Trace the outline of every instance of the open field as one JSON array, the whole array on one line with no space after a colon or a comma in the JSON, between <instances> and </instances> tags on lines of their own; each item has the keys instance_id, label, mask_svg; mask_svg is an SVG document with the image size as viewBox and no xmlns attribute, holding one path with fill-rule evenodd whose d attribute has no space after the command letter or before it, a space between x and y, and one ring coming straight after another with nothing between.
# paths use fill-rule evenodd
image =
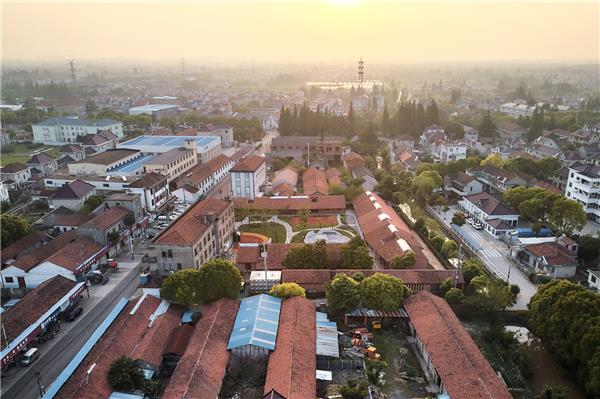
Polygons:
<instances>
[{"instance_id":1,"label":"open field","mask_svg":"<svg viewBox=\"0 0 600 399\"><path fill-rule=\"evenodd\" d=\"M47 146L43 146L38 148L29 148L27 144L14 144L9 147L13 150L10 152L5 152L3 149L0 159L2 165L18 162L22 163L26 163L31 157L33 153L45 152L49 155L57 159L59 155L58 147Z\"/></svg>"}]
</instances>

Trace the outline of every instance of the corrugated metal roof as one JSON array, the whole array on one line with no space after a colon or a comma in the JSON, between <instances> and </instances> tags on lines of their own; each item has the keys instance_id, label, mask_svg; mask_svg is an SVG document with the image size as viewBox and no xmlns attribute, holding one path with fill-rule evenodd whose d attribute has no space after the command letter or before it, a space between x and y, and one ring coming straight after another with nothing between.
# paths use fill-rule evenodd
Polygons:
<instances>
[{"instance_id":1,"label":"corrugated metal roof","mask_svg":"<svg viewBox=\"0 0 600 399\"><path fill-rule=\"evenodd\" d=\"M247 345L254 345L265 348L270 350L274 350L279 322L279 317L281 306L281 299L263 294L242 299L240 305L229 341L227 349L231 349Z\"/></svg>"},{"instance_id":2,"label":"corrugated metal roof","mask_svg":"<svg viewBox=\"0 0 600 399\"><path fill-rule=\"evenodd\" d=\"M328 320L326 313L316 312L316 354L335 358L339 357L338 332L336 323Z\"/></svg>"}]
</instances>

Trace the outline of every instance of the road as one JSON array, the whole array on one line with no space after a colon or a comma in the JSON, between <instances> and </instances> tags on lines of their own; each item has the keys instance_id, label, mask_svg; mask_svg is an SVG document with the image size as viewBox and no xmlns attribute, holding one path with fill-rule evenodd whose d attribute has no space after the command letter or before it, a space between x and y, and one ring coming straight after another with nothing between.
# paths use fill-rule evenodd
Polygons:
<instances>
[{"instance_id":1,"label":"road","mask_svg":"<svg viewBox=\"0 0 600 399\"><path fill-rule=\"evenodd\" d=\"M509 258L509 248L504 242L497 240L482 230L476 230L467 224L464 224L462 230L466 236L468 242L476 243L480 243L480 249L477 249L477 253L488 269L492 272L499 278L506 281L508 277L509 284L517 284L520 288L520 292L517 296L517 303L510 308L517 310L527 309L527 305L530 301L532 296L537 292L537 286L530 281L527 275L520 270ZM447 212L440 211L439 214L448 226L455 211L455 207L451 207Z\"/></svg>"},{"instance_id":2,"label":"road","mask_svg":"<svg viewBox=\"0 0 600 399\"><path fill-rule=\"evenodd\" d=\"M132 262L127 269L123 268L110 274L112 288L108 285L91 287L90 298L86 298L85 293L81 303L85 310L83 314L76 322L71 323L63 322L61 331L55 339L39 345L41 356L30 368L13 367L2 381L2 388L1 395L2 399L30 399L39 398L40 394L35 376L35 371L40 371L42 385L47 388L59 374L68 364L91 335L106 317L120 299L124 297L129 298L135 293L139 284L137 262ZM96 305L89 306L96 300Z\"/></svg>"}]
</instances>

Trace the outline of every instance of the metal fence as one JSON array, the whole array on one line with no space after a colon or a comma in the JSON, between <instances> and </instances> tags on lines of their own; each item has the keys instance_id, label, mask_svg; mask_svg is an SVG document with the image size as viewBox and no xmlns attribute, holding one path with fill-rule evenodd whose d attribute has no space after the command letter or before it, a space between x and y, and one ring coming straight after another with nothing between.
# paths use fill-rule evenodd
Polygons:
<instances>
[{"instance_id":1,"label":"metal fence","mask_svg":"<svg viewBox=\"0 0 600 399\"><path fill-rule=\"evenodd\" d=\"M343 358L317 358L317 369L322 370L329 370L327 371L347 369L357 370L364 369L364 363L363 359Z\"/></svg>"}]
</instances>

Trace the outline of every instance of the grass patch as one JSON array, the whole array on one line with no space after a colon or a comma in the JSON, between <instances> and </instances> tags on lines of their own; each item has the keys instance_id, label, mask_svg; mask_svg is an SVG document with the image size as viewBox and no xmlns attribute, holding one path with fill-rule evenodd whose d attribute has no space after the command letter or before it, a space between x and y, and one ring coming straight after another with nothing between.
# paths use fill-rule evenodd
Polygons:
<instances>
[{"instance_id":1,"label":"grass patch","mask_svg":"<svg viewBox=\"0 0 600 399\"><path fill-rule=\"evenodd\" d=\"M285 229L282 225L275 223L254 223L250 224L241 225L238 230L241 232L248 232L262 234L266 236L270 237L273 243L285 243L286 239L286 233Z\"/></svg>"},{"instance_id":2,"label":"grass patch","mask_svg":"<svg viewBox=\"0 0 600 399\"><path fill-rule=\"evenodd\" d=\"M0 161L1 165L5 165L17 162L22 163L26 163L31 157L31 153L46 150L44 152L53 157L58 158L60 154L58 148L59 147L44 146L37 148L28 148L28 144L11 144L12 151L7 153L3 151Z\"/></svg>"}]
</instances>

